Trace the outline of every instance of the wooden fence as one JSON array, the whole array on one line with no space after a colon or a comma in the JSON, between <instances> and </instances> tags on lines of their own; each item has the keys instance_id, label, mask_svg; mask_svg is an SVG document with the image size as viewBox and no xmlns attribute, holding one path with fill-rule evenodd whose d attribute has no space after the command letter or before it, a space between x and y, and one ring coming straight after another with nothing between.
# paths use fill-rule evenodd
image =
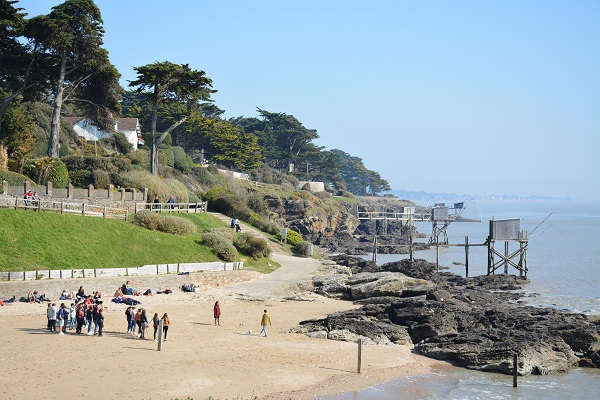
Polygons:
<instances>
[{"instance_id":1,"label":"wooden fence","mask_svg":"<svg viewBox=\"0 0 600 400\"><path fill-rule=\"evenodd\" d=\"M16 197L0 197L0 207L37 211L47 211L58 212L62 214L69 213L80 214L84 216L94 216L108 218L114 218L127 220L129 215L128 209L81 203L51 201L39 199L28 199ZM207 211L207 202L185 203L155 203L135 202L134 213L144 210L150 210L163 213L201 213Z\"/></svg>"}]
</instances>

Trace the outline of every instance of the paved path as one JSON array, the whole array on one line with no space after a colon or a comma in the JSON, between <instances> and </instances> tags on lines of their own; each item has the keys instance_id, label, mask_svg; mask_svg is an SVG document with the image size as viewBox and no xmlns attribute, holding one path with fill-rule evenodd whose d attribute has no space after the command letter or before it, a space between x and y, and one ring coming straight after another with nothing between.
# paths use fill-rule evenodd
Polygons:
<instances>
[{"instance_id":1,"label":"paved path","mask_svg":"<svg viewBox=\"0 0 600 400\"><path fill-rule=\"evenodd\" d=\"M312 278L312 274L318 269L321 264L318 260L312 258L298 257L285 254L285 250L282 246L272 242L260 231L241 222L240 223L243 232L250 232L267 240L274 251L270 258L279 263L282 266L270 274L264 276L260 279L245 282L242 284L236 284L225 287L219 288L223 293L239 297L260 299L273 298L297 297L299 293L303 292L302 287L310 282ZM232 219L224 215L212 212L212 215L229 224Z\"/></svg>"}]
</instances>

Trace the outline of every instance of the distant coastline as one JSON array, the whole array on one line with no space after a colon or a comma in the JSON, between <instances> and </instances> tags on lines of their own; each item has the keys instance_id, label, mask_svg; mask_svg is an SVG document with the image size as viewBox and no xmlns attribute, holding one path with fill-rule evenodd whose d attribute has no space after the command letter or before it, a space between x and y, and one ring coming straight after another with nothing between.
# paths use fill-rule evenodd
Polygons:
<instances>
[{"instance_id":1,"label":"distant coastline","mask_svg":"<svg viewBox=\"0 0 600 400\"><path fill-rule=\"evenodd\" d=\"M536 201L570 201L574 199L568 196L563 197L541 196L530 196L508 195L504 194L500 195L495 194L487 195L457 194L453 193L433 192L417 191L397 190L393 190L386 193L397 196L402 199L409 200L450 200L454 199L458 201L462 201L467 199L480 200L494 200L498 201L505 200Z\"/></svg>"}]
</instances>

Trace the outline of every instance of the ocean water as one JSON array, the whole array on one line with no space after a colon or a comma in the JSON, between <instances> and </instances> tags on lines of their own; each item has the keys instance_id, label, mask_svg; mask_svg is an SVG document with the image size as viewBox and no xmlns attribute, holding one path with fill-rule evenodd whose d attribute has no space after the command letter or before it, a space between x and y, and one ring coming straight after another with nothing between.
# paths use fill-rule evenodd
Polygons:
<instances>
[{"instance_id":1,"label":"ocean water","mask_svg":"<svg viewBox=\"0 0 600 400\"><path fill-rule=\"evenodd\" d=\"M461 216L482 221L472 223L451 223L448 228L449 244L464 244L465 236L469 237L469 244L483 243L488 235L490 219L520 218L521 229L529 231L529 244L527 252L528 276L531 282L526 287L527 298L522 299L532 306L546 306L593 315L600 315L600 203L569 201L476 201L468 204ZM512 376L468 370L449 366L435 370L432 374L405 377L360 391L318 398L322 400L417 400L460 399L464 400L487 399L546 399L550 400L569 399L600 399L600 370L578 368L566 374L520 377L518 388L512 388ZM450 271L465 276L465 252L463 247L441 247L439 253L439 263ZM487 271L487 247L472 247L469 252L469 276L484 275ZM409 256L377 254L377 264L400 260ZM413 257L425 259L432 262L436 262L436 250L416 252ZM417 223L418 230L429 235L431 231L431 223ZM504 248L502 243L496 242L496 249L502 252ZM511 242L509 252L517 249L518 245ZM516 269L509 267L509 274L519 274ZM447 204L463 200L451 198Z\"/></svg>"}]
</instances>

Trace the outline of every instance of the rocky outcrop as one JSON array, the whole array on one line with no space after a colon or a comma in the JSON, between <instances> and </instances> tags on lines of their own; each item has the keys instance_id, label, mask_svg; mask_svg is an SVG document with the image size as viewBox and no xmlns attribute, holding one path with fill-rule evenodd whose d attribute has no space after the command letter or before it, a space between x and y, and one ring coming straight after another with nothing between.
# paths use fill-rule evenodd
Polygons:
<instances>
[{"instance_id":1,"label":"rocky outcrop","mask_svg":"<svg viewBox=\"0 0 600 400\"><path fill-rule=\"evenodd\" d=\"M421 260L399 262L378 266L371 262L343 257L335 260L344 265L324 268L321 273L331 273L313 278L315 289L321 294L352 300L363 306L359 309L335 314L321 320L306 321L301 325L304 332L321 332L322 337L345 340L367 337L373 342L385 343L384 334L391 343L401 342L408 336L418 352L433 358L451 361L466 368L512 374L513 354L519 355L518 373L522 375L563 372L575 366L600 367L600 319L580 314L562 312L549 308L536 308L522 304L524 294L520 291L526 281L516 276L498 275L463 278L453 274L436 272L435 265Z\"/></svg>"}]
</instances>

